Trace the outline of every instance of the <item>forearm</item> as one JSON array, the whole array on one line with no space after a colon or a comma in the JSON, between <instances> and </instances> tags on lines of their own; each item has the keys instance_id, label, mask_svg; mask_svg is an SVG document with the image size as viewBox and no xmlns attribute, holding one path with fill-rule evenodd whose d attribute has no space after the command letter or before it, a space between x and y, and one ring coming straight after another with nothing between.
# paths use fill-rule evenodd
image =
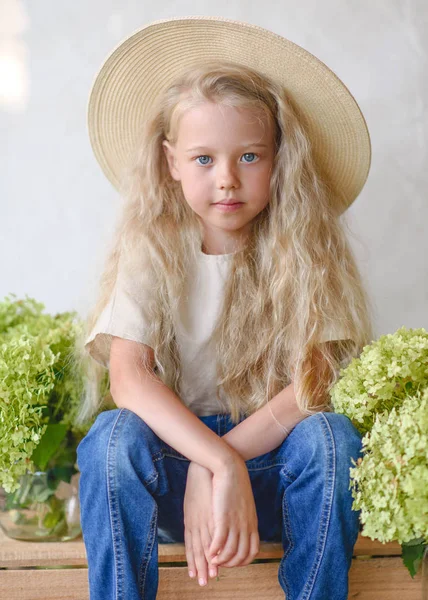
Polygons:
<instances>
[{"instance_id":1,"label":"forearm","mask_svg":"<svg viewBox=\"0 0 428 600\"><path fill-rule=\"evenodd\" d=\"M306 417L298 409L295 397L293 382L272 398L269 402L236 426L221 438L246 461L266 453L279 446L293 428ZM271 411L277 420L288 431L284 431L272 416Z\"/></svg>"},{"instance_id":2,"label":"forearm","mask_svg":"<svg viewBox=\"0 0 428 600\"><path fill-rule=\"evenodd\" d=\"M120 408L126 408L137 414L162 440L189 459L200 464L214 473L223 470L236 456L236 452L220 437L203 423L193 412L188 409L171 389L167 386L153 373L149 374L143 372L136 374L136 369L123 367L120 377L116 376L115 388L110 390L115 403Z\"/></svg>"}]
</instances>

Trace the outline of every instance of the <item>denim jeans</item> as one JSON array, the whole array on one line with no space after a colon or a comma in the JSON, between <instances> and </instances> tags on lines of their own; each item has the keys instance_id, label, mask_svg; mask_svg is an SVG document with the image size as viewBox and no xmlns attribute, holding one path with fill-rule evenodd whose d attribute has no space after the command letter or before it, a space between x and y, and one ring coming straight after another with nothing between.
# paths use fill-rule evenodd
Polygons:
<instances>
[{"instance_id":1,"label":"denim jeans","mask_svg":"<svg viewBox=\"0 0 428 600\"><path fill-rule=\"evenodd\" d=\"M158 542L184 542L183 504L189 460L159 438L137 414L125 408L117 408L100 413L77 449L78 466L81 473L79 489L82 531L87 555L90 600L155 600L158 588ZM360 511L351 510L352 501L349 468L353 466L350 457L356 461L361 455L361 436L348 417L337 413L321 412L304 419L297 424L278 447L267 453L246 461L255 501L260 541L281 542L284 552L278 569L278 581L288 600L345 600L348 596L348 573L360 527ZM198 417L210 429L222 436L236 426L227 413ZM208 579L208 585L221 585L221 581Z\"/></svg>"}]
</instances>

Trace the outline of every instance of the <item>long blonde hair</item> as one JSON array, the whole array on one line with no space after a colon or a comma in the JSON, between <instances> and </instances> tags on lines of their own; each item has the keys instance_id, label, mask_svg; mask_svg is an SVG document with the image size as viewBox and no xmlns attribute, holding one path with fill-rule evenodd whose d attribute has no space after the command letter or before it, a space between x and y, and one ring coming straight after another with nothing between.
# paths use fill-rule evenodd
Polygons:
<instances>
[{"instance_id":1,"label":"long blonde hair","mask_svg":"<svg viewBox=\"0 0 428 600\"><path fill-rule=\"evenodd\" d=\"M275 155L271 178L269 204L254 218L247 246L232 257L222 310L213 333L216 354L218 381L228 402L224 409L236 424L242 415L251 415L292 382L298 407L305 416L332 409L328 392L339 376L339 369L349 363L373 337L369 300L339 217L343 208L317 170L303 122L284 89L256 71L227 61L195 65L168 88L144 124L136 150L122 184L123 209L100 281L99 299L86 320L83 335L76 343L76 352L87 368L87 385L78 420L90 419L101 406L100 384L106 370L86 355L83 344L109 299L116 281L119 259L127 264L137 282L143 272L153 294L150 310L150 340L154 353L157 376L179 396L180 392L180 362L174 329L174 320L190 263L196 260L203 243L203 226L184 198L180 182L171 178L162 145L164 139L175 145L180 117L186 109L202 101L207 101L264 111L275 127ZM329 343L320 343L320 336L326 328L345 330L350 339Z\"/></svg>"}]
</instances>

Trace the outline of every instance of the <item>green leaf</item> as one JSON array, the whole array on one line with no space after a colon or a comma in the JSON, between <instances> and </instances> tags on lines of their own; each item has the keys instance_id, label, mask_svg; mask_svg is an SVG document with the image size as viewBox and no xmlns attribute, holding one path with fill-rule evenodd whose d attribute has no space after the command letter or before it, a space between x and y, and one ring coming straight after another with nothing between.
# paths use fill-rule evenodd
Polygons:
<instances>
[{"instance_id":1,"label":"green leaf","mask_svg":"<svg viewBox=\"0 0 428 600\"><path fill-rule=\"evenodd\" d=\"M51 529L58 523L61 518L61 513L57 512L51 512L46 514L43 520L43 524L45 528L50 529Z\"/></svg>"},{"instance_id":2,"label":"green leaf","mask_svg":"<svg viewBox=\"0 0 428 600\"><path fill-rule=\"evenodd\" d=\"M33 494L33 502L43 503L47 501L54 493L53 491L48 488L42 488L38 490L36 488Z\"/></svg>"},{"instance_id":3,"label":"green leaf","mask_svg":"<svg viewBox=\"0 0 428 600\"><path fill-rule=\"evenodd\" d=\"M56 424L47 424L47 428L38 445L33 452L31 459L40 470L44 471L49 460L58 449L67 432L67 425L58 423Z\"/></svg>"},{"instance_id":4,"label":"green leaf","mask_svg":"<svg viewBox=\"0 0 428 600\"><path fill-rule=\"evenodd\" d=\"M409 571L412 579L418 571L423 555L426 544L421 543L416 545L402 544L402 558L405 565Z\"/></svg>"},{"instance_id":5,"label":"green leaf","mask_svg":"<svg viewBox=\"0 0 428 600\"><path fill-rule=\"evenodd\" d=\"M63 481L70 484L71 478L74 474L78 472L74 467L74 466L69 464L65 466L59 465L52 468L48 470L48 485L50 489L56 490L57 487L60 481Z\"/></svg>"},{"instance_id":6,"label":"green leaf","mask_svg":"<svg viewBox=\"0 0 428 600\"><path fill-rule=\"evenodd\" d=\"M403 542L402 547L405 546L411 546L420 545L421 543L424 544L424 538L422 537L418 537L420 538L415 538L409 541L405 542Z\"/></svg>"}]
</instances>

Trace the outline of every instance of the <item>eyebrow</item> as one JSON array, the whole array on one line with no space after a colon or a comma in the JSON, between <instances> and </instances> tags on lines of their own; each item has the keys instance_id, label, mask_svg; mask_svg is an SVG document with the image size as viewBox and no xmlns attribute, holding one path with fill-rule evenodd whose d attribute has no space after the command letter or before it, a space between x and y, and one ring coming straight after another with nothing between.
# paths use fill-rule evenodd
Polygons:
<instances>
[{"instance_id":1,"label":"eyebrow","mask_svg":"<svg viewBox=\"0 0 428 600\"><path fill-rule=\"evenodd\" d=\"M243 144L240 148L242 149L241 150L248 147L261 147L265 148L269 147L265 144L261 143L249 143L247 144ZM185 152L188 153L192 152L205 150L209 150L209 148L205 146L198 146L187 149Z\"/></svg>"}]
</instances>

